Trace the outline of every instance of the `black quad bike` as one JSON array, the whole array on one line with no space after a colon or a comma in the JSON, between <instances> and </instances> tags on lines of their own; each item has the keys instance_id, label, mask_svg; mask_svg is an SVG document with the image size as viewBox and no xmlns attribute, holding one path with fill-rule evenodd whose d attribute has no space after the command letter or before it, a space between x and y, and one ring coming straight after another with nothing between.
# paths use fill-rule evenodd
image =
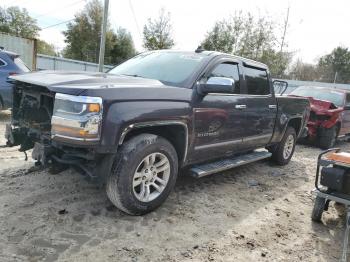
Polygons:
<instances>
[{"instance_id":1,"label":"black quad bike","mask_svg":"<svg viewBox=\"0 0 350 262\"><path fill-rule=\"evenodd\" d=\"M311 217L313 221L317 222L321 221L323 211L328 209L330 201L345 205L347 211L346 222L346 227L344 236L342 256L341 261L347 262L347 255L348 241L350 230L350 152L340 152L340 148L334 148L322 152L318 157L314 192L316 197Z\"/></svg>"}]
</instances>

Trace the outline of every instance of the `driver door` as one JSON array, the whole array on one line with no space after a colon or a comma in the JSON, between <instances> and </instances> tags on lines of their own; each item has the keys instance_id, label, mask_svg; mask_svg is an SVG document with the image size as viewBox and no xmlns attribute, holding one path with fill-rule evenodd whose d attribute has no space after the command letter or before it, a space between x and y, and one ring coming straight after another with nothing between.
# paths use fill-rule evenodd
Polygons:
<instances>
[{"instance_id":1,"label":"driver door","mask_svg":"<svg viewBox=\"0 0 350 262\"><path fill-rule=\"evenodd\" d=\"M209 159L218 158L228 155L240 150L244 131L241 124L245 116L240 106L241 102L245 97L241 95L240 86L241 75L238 64L232 61L223 61L215 64L205 75L200 81L204 83L221 80L219 78L232 79L234 82L234 87L232 92L224 93L209 93L203 96L198 95L193 105L194 123L194 134L195 134L193 151L194 162L202 162Z\"/></svg>"}]
</instances>

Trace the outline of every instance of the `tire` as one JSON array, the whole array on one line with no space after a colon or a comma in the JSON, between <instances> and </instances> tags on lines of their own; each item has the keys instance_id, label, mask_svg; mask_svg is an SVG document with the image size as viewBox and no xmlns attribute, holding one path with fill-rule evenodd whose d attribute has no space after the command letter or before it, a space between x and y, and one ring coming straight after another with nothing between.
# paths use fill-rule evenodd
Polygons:
<instances>
[{"instance_id":1,"label":"tire","mask_svg":"<svg viewBox=\"0 0 350 262\"><path fill-rule=\"evenodd\" d=\"M324 198L317 196L315 200L315 201L311 216L312 221L317 222L321 222L322 214L325 208L326 202L325 198Z\"/></svg>"},{"instance_id":2,"label":"tire","mask_svg":"<svg viewBox=\"0 0 350 262\"><path fill-rule=\"evenodd\" d=\"M294 128L292 127L287 127L287 129L282 139L279 144L278 143L275 147L269 148L269 150L272 154L272 160L278 164L279 165L285 165L289 163L294 153L296 142L296 133ZM288 155L286 151L286 147L288 147Z\"/></svg>"},{"instance_id":3,"label":"tire","mask_svg":"<svg viewBox=\"0 0 350 262\"><path fill-rule=\"evenodd\" d=\"M131 215L142 215L154 210L164 202L175 185L178 171L178 160L177 153L172 144L165 139L159 136L151 134L141 134L124 143L117 154L112 167L111 172L107 179L106 191L109 199L119 209Z\"/></svg>"},{"instance_id":4,"label":"tire","mask_svg":"<svg viewBox=\"0 0 350 262\"><path fill-rule=\"evenodd\" d=\"M320 129L318 133L318 144L321 149L327 149L332 148L335 144L337 136L337 126L334 126L330 128L325 129L327 128Z\"/></svg>"}]
</instances>

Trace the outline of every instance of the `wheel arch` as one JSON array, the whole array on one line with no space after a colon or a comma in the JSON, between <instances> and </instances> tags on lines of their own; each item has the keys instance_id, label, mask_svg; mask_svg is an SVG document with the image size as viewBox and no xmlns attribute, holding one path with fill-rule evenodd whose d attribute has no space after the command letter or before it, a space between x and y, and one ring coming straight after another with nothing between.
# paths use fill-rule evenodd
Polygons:
<instances>
[{"instance_id":1,"label":"wheel arch","mask_svg":"<svg viewBox=\"0 0 350 262\"><path fill-rule=\"evenodd\" d=\"M122 133L119 140L119 146L133 137L143 133L147 133L157 135L162 137L168 140L174 147L178 155L178 158L183 165L187 159L188 145L188 129L187 124L181 121L158 121L156 122L148 122L132 124L126 127Z\"/></svg>"},{"instance_id":2,"label":"wheel arch","mask_svg":"<svg viewBox=\"0 0 350 262\"><path fill-rule=\"evenodd\" d=\"M298 138L301 131L302 123L302 119L298 117L295 118L291 118L288 122L286 128L287 129L288 127L292 127L294 128Z\"/></svg>"}]
</instances>

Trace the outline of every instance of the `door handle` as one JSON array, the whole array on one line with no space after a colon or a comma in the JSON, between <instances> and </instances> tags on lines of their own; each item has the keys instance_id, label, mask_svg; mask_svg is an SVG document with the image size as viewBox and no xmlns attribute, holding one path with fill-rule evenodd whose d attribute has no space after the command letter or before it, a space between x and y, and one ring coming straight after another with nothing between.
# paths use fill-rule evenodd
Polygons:
<instances>
[{"instance_id":1,"label":"door handle","mask_svg":"<svg viewBox=\"0 0 350 262\"><path fill-rule=\"evenodd\" d=\"M248 107L245 105L235 105L235 109L245 109Z\"/></svg>"},{"instance_id":2,"label":"door handle","mask_svg":"<svg viewBox=\"0 0 350 262\"><path fill-rule=\"evenodd\" d=\"M269 105L269 107L268 105L269 109L276 109L278 107L275 105Z\"/></svg>"}]
</instances>

